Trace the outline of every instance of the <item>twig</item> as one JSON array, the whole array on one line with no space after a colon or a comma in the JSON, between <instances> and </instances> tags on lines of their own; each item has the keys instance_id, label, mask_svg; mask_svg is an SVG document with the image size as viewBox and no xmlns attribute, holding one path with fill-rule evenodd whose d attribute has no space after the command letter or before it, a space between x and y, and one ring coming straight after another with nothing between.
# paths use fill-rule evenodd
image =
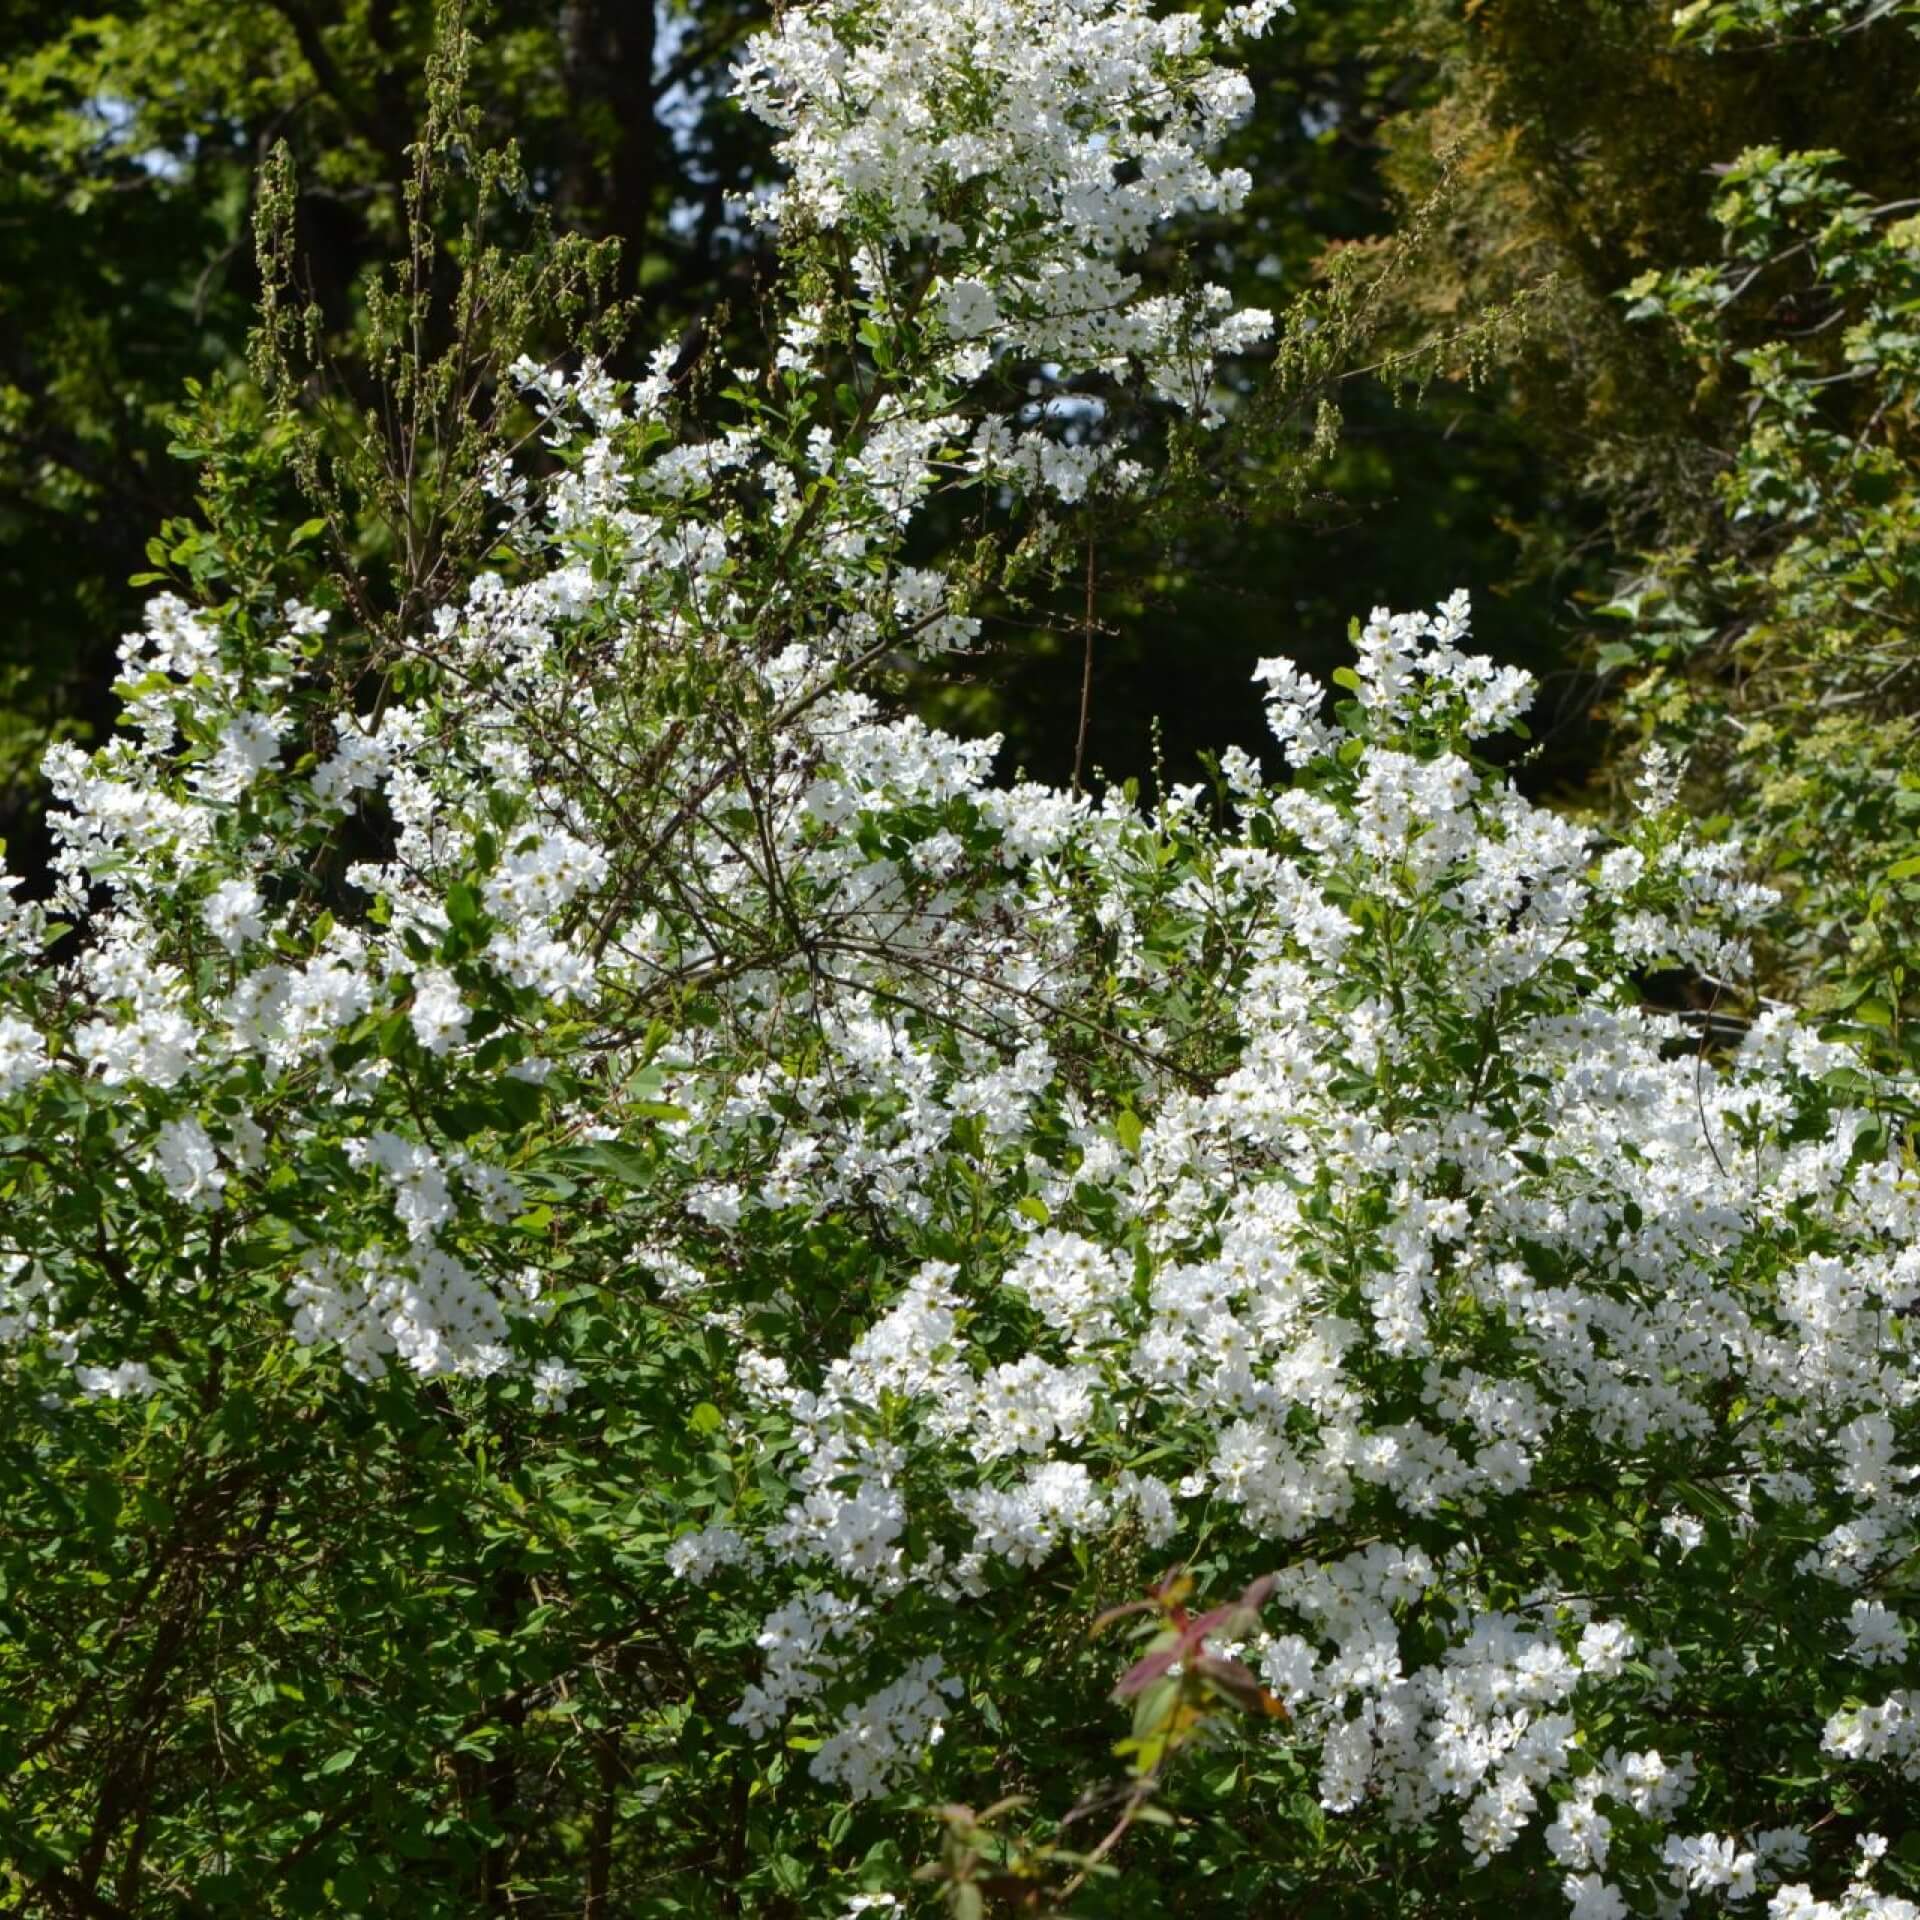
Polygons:
<instances>
[{"instance_id":1,"label":"twig","mask_svg":"<svg viewBox=\"0 0 1920 1920\"><path fill-rule=\"evenodd\" d=\"M1082 792L1083 772L1089 727L1091 695L1094 662L1096 573L1094 536L1090 526L1088 534L1085 591L1083 668L1076 742L1070 791L1077 798Z\"/></svg>"}]
</instances>

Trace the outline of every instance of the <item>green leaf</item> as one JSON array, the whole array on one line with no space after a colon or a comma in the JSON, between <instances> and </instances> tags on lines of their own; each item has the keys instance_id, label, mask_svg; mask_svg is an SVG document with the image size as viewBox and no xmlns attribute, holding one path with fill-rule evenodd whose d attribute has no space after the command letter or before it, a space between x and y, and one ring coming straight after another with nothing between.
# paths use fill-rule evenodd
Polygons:
<instances>
[{"instance_id":1,"label":"green leaf","mask_svg":"<svg viewBox=\"0 0 1920 1920\"><path fill-rule=\"evenodd\" d=\"M654 1177L653 1163L636 1148L616 1142L597 1142L571 1148L553 1156L554 1161L576 1173L601 1175L631 1187L648 1186Z\"/></svg>"}]
</instances>

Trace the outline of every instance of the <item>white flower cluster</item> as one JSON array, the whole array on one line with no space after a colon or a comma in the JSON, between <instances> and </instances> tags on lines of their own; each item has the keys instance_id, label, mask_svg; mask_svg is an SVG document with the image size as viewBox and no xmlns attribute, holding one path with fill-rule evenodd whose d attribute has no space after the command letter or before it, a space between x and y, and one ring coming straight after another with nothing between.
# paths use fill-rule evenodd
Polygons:
<instances>
[{"instance_id":1,"label":"white flower cluster","mask_svg":"<svg viewBox=\"0 0 1920 1920\"><path fill-rule=\"evenodd\" d=\"M815 1754L809 1768L816 1779L843 1786L858 1799L879 1794L903 1767L942 1737L948 1700L962 1691L957 1681L943 1674L943 1662L937 1654L921 1658L886 1687L853 1708Z\"/></svg>"},{"instance_id":2,"label":"white flower cluster","mask_svg":"<svg viewBox=\"0 0 1920 1920\"><path fill-rule=\"evenodd\" d=\"M1264 343L1273 325L1268 312L1235 309L1227 289L1209 284L1180 297L1149 291L1127 263L1171 217L1193 208L1232 213L1252 185L1245 169L1217 167L1211 149L1252 107L1246 76L1211 59L1200 17L1096 0L959 0L959 4L796 8L750 42L735 71L742 102L776 129L788 179L752 211L790 235L842 232L860 247L858 270L867 296L924 313L949 344L937 364L964 383L1002 356L1072 372L1118 375L1139 366L1162 399L1210 419L1215 361ZM990 418L973 441L975 468L1016 476L1071 503L1100 475L1122 482L1139 471L1100 448ZM820 329L817 313L790 333L779 366L806 370ZM1259 34L1277 8L1231 9L1230 34Z\"/></svg>"},{"instance_id":3,"label":"white flower cluster","mask_svg":"<svg viewBox=\"0 0 1920 1920\"><path fill-rule=\"evenodd\" d=\"M1252 106L1246 76L1206 59L1200 17L1090 0L961 0L959 5L796 9L750 43L735 72L743 102L783 133L778 151L790 178L756 211L791 228L848 229L876 251L868 270L881 277L897 269L890 253L924 249L943 324L956 342L992 337L1024 357L1109 364L1132 353L1172 374L1170 347L1185 332L1171 300L1138 297L1140 279L1117 266L1177 212L1196 207L1232 211L1252 184L1244 170L1215 168L1208 151ZM1213 325L1227 351L1263 330L1267 317L1228 316ZM1257 32L1266 22L1243 8L1233 27Z\"/></svg>"}]
</instances>

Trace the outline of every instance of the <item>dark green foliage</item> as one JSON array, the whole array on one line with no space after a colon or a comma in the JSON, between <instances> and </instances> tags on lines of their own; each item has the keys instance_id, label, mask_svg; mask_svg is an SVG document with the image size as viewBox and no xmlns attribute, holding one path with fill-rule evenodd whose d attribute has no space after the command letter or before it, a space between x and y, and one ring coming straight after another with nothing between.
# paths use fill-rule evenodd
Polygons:
<instances>
[{"instance_id":1,"label":"dark green foliage","mask_svg":"<svg viewBox=\"0 0 1920 1920\"><path fill-rule=\"evenodd\" d=\"M305 288L336 335L364 325L368 277L402 246L409 147L423 118L434 9L423 0L281 0L237 7L220 0L146 0L109 10L11 0L0 20L0 833L15 833L30 814L39 749L57 731L96 732L109 715L114 649L142 599L129 583L160 520L191 510L196 468L167 456L186 381L240 376L258 292L252 227L263 161L284 143L298 187L289 215ZM623 288L646 294L650 336L670 335L720 298L751 304L750 258L720 233L723 195L750 176L759 144L717 101L715 79L754 12L721 2L691 16L608 0L507 0L486 9L471 90L489 144L511 136L524 159L518 235L509 204L494 237L508 248L524 242L538 208L577 230L620 240Z\"/></svg>"}]
</instances>

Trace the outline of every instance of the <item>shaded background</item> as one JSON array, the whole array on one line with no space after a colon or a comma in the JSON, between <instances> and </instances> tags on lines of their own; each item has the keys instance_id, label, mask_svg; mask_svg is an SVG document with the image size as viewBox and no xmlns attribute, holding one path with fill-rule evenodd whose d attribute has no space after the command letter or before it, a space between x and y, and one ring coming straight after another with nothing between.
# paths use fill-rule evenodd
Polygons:
<instances>
[{"instance_id":1,"label":"shaded background","mask_svg":"<svg viewBox=\"0 0 1920 1920\"><path fill-rule=\"evenodd\" d=\"M1587 614L1643 548L1705 527L1743 404L1737 387L1707 392L1648 331L1627 326L1618 290L1647 269L1714 257L1713 170L1752 143L1844 148L1856 184L1890 198L1912 183L1920 61L1905 30L1774 37L1717 54L1675 46L1671 6L1621 0L1307 0L1252 56L1260 110L1237 142L1257 184L1250 212L1202 240L1205 270L1272 308L1343 286L1365 313L1307 398L1338 408L1338 442L1312 450L1301 407L1242 433L1235 484L1202 490L1151 542L1102 535L1089 761L1109 774L1193 777L1202 748L1261 742L1248 673L1260 655L1289 652L1323 673L1341 659L1348 619L1378 602L1417 607L1471 585L1483 644L1545 680L1528 782L1565 791L1588 779L1600 741ZM49 737L97 738L111 714L112 651L142 598L129 584L161 519L192 510L196 468L167 451L187 380L219 378L225 405L247 406L244 347L257 290L249 224L258 164L273 141L289 141L300 163L299 225L315 293L336 329L352 332L362 277L396 248L405 148L418 118L432 10L416 0L148 0L103 11L58 0L0 2L0 829L31 864L37 758ZM632 358L701 318L722 332L750 313L757 260L726 199L767 173L765 133L726 102L725 67L760 10L726 0L653 8L601 0L499 0L479 9L474 92L494 130L521 143L534 193L567 226L621 240L623 285L644 303ZM916 695L940 719L1008 733L1006 763L1057 780L1072 764L1083 643L1067 603L989 619L986 654L921 682Z\"/></svg>"}]
</instances>

